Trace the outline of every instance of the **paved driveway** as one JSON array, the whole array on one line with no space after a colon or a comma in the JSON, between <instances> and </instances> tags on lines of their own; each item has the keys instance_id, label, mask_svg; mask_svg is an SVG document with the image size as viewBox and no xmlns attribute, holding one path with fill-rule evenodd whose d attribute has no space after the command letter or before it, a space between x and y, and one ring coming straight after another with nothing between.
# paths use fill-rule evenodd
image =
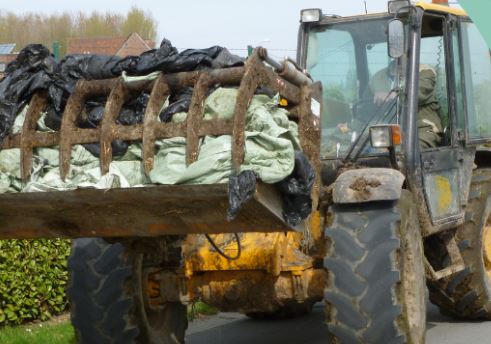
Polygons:
<instances>
[{"instance_id":1,"label":"paved driveway","mask_svg":"<svg viewBox=\"0 0 491 344\"><path fill-rule=\"evenodd\" d=\"M188 332L186 343L193 344L326 344L322 305L318 304L314 309L313 314L295 319L279 320L252 320L242 315L234 313L224 313L191 322ZM428 311L428 321L427 344L484 344L491 343L491 322L456 322L449 318L440 315L436 307L431 304Z\"/></svg>"}]
</instances>

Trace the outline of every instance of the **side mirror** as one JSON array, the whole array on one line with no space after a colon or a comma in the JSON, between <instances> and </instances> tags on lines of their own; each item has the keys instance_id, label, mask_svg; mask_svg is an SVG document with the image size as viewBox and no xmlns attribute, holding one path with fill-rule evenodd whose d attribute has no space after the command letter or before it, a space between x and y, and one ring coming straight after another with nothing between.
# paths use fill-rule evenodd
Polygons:
<instances>
[{"instance_id":1,"label":"side mirror","mask_svg":"<svg viewBox=\"0 0 491 344\"><path fill-rule=\"evenodd\" d=\"M397 14L402 12L406 12L408 11L411 4L409 0L393 0L388 2L388 13L391 14Z\"/></svg>"},{"instance_id":2,"label":"side mirror","mask_svg":"<svg viewBox=\"0 0 491 344\"><path fill-rule=\"evenodd\" d=\"M401 57L404 53L405 39L404 29L404 25L402 21L398 19L394 19L388 22L388 55L392 58L397 58Z\"/></svg>"}]
</instances>

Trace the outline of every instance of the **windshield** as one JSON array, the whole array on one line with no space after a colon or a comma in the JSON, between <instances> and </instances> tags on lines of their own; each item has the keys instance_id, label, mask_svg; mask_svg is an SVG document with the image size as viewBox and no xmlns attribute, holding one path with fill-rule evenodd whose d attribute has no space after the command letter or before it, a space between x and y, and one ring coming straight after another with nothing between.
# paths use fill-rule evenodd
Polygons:
<instances>
[{"instance_id":1,"label":"windshield","mask_svg":"<svg viewBox=\"0 0 491 344\"><path fill-rule=\"evenodd\" d=\"M337 158L346 156L353 144L363 144L368 134L367 126L378 123L393 123L397 121L398 93L403 81L402 71L405 71L404 59L393 60L388 56L386 28L389 18L355 21L312 27L308 34L306 67L315 80L323 82L322 145L322 157L327 158ZM363 154L382 152L365 147Z\"/></svg>"}]
</instances>

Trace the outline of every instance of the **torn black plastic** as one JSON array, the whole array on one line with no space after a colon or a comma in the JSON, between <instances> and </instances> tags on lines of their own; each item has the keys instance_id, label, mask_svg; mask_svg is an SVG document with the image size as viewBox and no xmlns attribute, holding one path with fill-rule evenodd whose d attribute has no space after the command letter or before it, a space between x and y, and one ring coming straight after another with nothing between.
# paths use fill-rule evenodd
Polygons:
<instances>
[{"instance_id":1,"label":"torn black plastic","mask_svg":"<svg viewBox=\"0 0 491 344\"><path fill-rule=\"evenodd\" d=\"M293 172L286 178L276 184L281 194L283 202L283 219L291 226L296 226L309 216L312 210L312 203L311 194L315 179L315 171L305 154L300 151L295 151L295 166Z\"/></svg>"},{"instance_id":2,"label":"torn black plastic","mask_svg":"<svg viewBox=\"0 0 491 344\"><path fill-rule=\"evenodd\" d=\"M227 220L231 221L236 218L237 215L242 206L249 200L251 199L254 194L256 187L257 179L256 175L253 171L247 170L248 171L243 171L237 175L234 174L229 177L229 205L227 215Z\"/></svg>"}]
</instances>

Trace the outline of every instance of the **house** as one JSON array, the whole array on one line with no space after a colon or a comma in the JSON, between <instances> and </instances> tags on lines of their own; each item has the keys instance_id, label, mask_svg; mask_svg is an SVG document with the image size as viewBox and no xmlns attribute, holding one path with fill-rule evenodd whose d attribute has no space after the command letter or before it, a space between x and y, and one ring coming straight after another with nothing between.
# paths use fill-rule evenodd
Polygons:
<instances>
[{"instance_id":1,"label":"house","mask_svg":"<svg viewBox=\"0 0 491 344\"><path fill-rule=\"evenodd\" d=\"M18 54L14 53L13 52L15 48L16 44L14 43L11 43L7 44L0 44L0 78L2 78L4 74L7 64L12 61L16 58Z\"/></svg>"},{"instance_id":2,"label":"house","mask_svg":"<svg viewBox=\"0 0 491 344\"><path fill-rule=\"evenodd\" d=\"M145 40L137 33L133 33L126 37L109 37L87 38L69 38L67 46L67 54L89 54L116 55L122 57L133 55L139 55L145 51L155 48L155 42L150 40Z\"/></svg>"}]
</instances>

